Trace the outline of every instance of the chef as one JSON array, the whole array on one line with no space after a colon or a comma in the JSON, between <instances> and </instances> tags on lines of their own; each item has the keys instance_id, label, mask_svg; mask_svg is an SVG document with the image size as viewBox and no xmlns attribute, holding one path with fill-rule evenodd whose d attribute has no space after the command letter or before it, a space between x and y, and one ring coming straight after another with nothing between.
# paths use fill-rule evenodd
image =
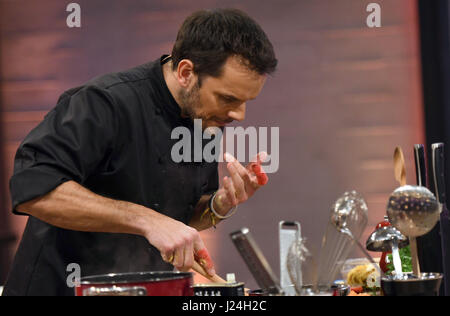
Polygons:
<instances>
[{"instance_id":1,"label":"chef","mask_svg":"<svg viewBox=\"0 0 450 316\"><path fill-rule=\"evenodd\" d=\"M61 95L56 105L36 128L24 139L15 156L14 173L9 183L14 214L29 216L3 295L73 295L75 290L67 285L67 266L73 262L80 266L82 276L140 271L189 270L196 259L210 276L215 274L213 262L198 233L233 215L238 205L247 200L268 180L260 166L261 156L250 166L245 167L232 157L228 157L227 172L219 189L218 162L174 162L170 151L177 140L171 139L171 132L180 125L194 131L193 121L199 119L204 130L213 127L223 128L228 123L245 120L246 101L256 98L263 87L267 75L274 71L277 63L271 43L259 25L241 11L228 9L196 12L186 19L180 29L171 54L129 70L98 77Z\"/></svg>"}]
</instances>

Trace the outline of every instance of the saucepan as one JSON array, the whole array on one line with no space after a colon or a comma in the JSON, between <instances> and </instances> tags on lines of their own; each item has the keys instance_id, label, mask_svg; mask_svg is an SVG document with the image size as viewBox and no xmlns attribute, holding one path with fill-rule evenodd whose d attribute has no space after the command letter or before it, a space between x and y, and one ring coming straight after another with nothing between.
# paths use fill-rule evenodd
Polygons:
<instances>
[{"instance_id":1,"label":"saucepan","mask_svg":"<svg viewBox=\"0 0 450 316\"><path fill-rule=\"evenodd\" d=\"M185 272L161 271L163 272L148 272L126 273L109 274L83 277L80 280L79 286L75 287L75 295L78 296L194 296L193 281L193 273Z\"/></svg>"}]
</instances>

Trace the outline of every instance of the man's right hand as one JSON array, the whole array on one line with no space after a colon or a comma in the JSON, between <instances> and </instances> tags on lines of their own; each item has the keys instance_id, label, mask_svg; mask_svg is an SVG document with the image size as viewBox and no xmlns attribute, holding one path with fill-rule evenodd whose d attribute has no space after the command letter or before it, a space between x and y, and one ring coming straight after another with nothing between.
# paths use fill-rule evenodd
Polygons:
<instances>
[{"instance_id":1,"label":"man's right hand","mask_svg":"<svg viewBox=\"0 0 450 316\"><path fill-rule=\"evenodd\" d=\"M194 260L198 262L210 276L215 276L214 266L210 256L197 230L178 221L158 213L152 220L151 227L145 236L149 242L159 250L164 261L171 263L176 268L180 271L188 271L193 267Z\"/></svg>"},{"instance_id":2,"label":"man's right hand","mask_svg":"<svg viewBox=\"0 0 450 316\"><path fill-rule=\"evenodd\" d=\"M133 234L143 236L162 253L161 255L167 262L173 254L172 264L181 271L187 271L191 269L195 259L209 275L215 275L213 264L208 252L203 243L197 230L178 221L143 206L129 202L113 200L99 195L92 192L73 181L69 181L60 185L48 194L23 203L17 206L17 210L35 217L54 226L75 231L98 232Z\"/></svg>"}]
</instances>

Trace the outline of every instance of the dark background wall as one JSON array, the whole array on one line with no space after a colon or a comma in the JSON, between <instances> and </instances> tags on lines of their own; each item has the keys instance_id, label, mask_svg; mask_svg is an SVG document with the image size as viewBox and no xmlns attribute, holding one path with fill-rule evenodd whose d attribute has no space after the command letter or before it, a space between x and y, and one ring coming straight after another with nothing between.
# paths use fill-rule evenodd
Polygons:
<instances>
[{"instance_id":1,"label":"dark background wall","mask_svg":"<svg viewBox=\"0 0 450 316\"><path fill-rule=\"evenodd\" d=\"M202 234L216 262L218 272L222 275L232 271L252 289L256 284L231 243L227 234L244 226L248 226L275 270L279 268L277 227L280 220L296 220L301 222L304 236L308 238L308 245L314 251L319 248L332 203L346 190L354 189L363 194L369 207L369 222L363 240L383 217L388 196L397 187L393 175L392 156L395 145L403 146L407 162L409 183L414 181L412 145L424 142L417 9L415 0L379 0L382 10L382 28L369 29L366 25L366 6L373 1L350 0L284 0L274 1L264 0L226 1L200 0L193 2L177 0L78 0L82 10L82 28L70 30L66 25L66 6L71 1L53 0L0 0L1 57L3 106L1 117L4 171L2 182L5 188L12 171L14 153L23 137L41 120L63 91L100 74L120 70L152 60L170 51L178 29L184 18L198 8L231 7L243 9L262 25L274 45L279 61L279 71L269 80L260 96L248 105L248 116L244 126L280 127L280 170L270 177L269 185L250 201L239 208L239 212L215 231L209 231ZM8 216L12 228L20 237L26 218ZM1 211L9 212L9 195L5 192Z\"/></svg>"},{"instance_id":2,"label":"dark background wall","mask_svg":"<svg viewBox=\"0 0 450 316\"><path fill-rule=\"evenodd\" d=\"M445 170L449 170L450 164L449 156L450 150L448 144L450 140L450 127L448 120L450 113L450 28L450 8L448 0L425 1L419 0L421 46L424 101L426 136L426 142L430 145L437 142L442 142L447 144L445 148ZM422 271L431 271L444 272L443 265L440 225L436 225L430 233L418 239L418 249ZM435 185L431 173L432 169L431 154L429 153L428 165L429 171L429 187L434 191ZM450 182L446 171L446 195L448 198L450 190ZM444 283L440 288L443 295Z\"/></svg>"}]
</instances>

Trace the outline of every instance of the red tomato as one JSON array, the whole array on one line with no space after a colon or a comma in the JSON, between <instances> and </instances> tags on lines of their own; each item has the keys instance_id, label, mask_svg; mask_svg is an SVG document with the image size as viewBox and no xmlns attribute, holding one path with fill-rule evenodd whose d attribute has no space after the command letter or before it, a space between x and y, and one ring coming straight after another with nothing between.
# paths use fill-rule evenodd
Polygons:
<instances>
[{"instance_id":1,"label":"red tomato","mask_svg":"<svg viewBox=\"0 0 450 316\"><path fill-rule=\"evenodd\" d=\"M267 184L268 180L268 176L266 174L262 169L260 164L259 163L255 163L253 164L252 165L252 170L255 174L257 178L258 182L259 185L263 185Z\"/></svg>"},{"instance_id":2,"label":"red tomato","mask_svg":"<svg viewBox=\"0 0 450 316\"><path fill-rule=\"evenodd\" d=\"M358 294L362 293L364 289L363 289L362 285L361 287L352 287L351 290L352 291Z\"/></svg>"}]
</instances>

